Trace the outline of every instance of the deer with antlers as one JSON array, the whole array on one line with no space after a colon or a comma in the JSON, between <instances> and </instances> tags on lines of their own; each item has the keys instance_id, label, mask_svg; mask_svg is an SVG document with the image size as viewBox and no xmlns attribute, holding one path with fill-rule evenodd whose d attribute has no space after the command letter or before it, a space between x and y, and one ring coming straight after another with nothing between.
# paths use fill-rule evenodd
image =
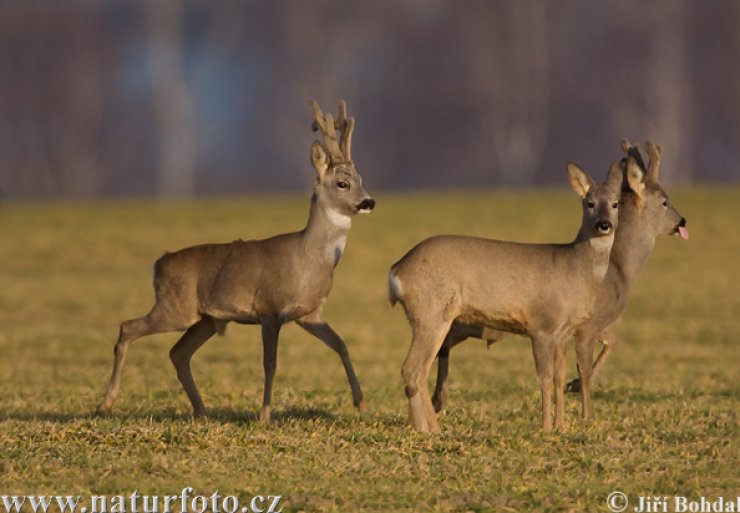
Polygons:
<instances>
[{"instance_id":1,"label":"deer with antlers","mask_svg":"<svg viewBox=\"0 0 740 513\"><path fill-rule=\"evenodd\" d=\"M262 325L264 392L260 420L267 423L271 417L271 394L277 359L278 336L282 326L292 321L325 343L341 357L350 385L354 404L361 413L366 407L360 385L353 368L346 345L324 319L322 309L332 286L333 272L344 250L352 218L356 213L369 213L376 204L365 190L351 156L351 141L355 120L347 115L345 101L340 102L338 117L335 121L331 113L324 115L315 101L311 101L314 118L312 129L323 133L323 142L315 140L311 148L311 161L317 175L307 225L303 230L279 235L263 240L235 241L230 243L197 245L164 255L154 264L155 305L146 316L122 322L116 346L112 375L104 398L97 411L109 411L118 395L122 370L128 349L132 342L142 336L171 331L186 331L170 351L170 357L196 415L206 415L206 409L193 379L190 364L193 354L215 333L223 333L228 322Z\"/></svg>"},{"instance_id":2,"label":"deer with antlers","mask_svg":"<svg viewBox=\"0 0 740 513\"><path fill-rule=\"evenodd\" d=\"M592 407L590 397L590 386L618 341L611 327L625 311L630 291L648 260L657 236L663 234L676 235L683 239L688 239L687 221L671 204L659 181L660 162L662 153L661 147L648 140L645 144L649 164L645 165L638 146L624 140L621 146L626 155L623 161L625 175L619 213L619 221L606 275L599 288L593 310L593 317L575 332L576 348L578 355L580 377L573 380L566 385L566 392L581 392L582 414L586 419L592 417ZM443 409L447 399L446 384L449 366L449 353L452 348L469 337L486 339L489 345L507 336L507 332L480 326L453 324L438 355L438 372L435 390L432 400L437 413ZM593 349L598 340L604 345L595 362L593 362Z\"/></svg>"}]
</instances>

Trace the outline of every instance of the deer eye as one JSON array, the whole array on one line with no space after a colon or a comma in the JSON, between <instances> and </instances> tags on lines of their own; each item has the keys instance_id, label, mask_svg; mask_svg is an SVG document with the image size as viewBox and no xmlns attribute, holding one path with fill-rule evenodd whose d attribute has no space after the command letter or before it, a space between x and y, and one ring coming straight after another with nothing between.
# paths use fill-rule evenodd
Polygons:
<instances>
[{"instance_id":1,"label":"deer eye","mask_svg":"<svg viewBox=\"0 0 740 513\"><path fill-rule=\"evenodd\" d=\"M339 189L349 189L349 183L345 181L340 181L336 184Z\"/></svg>"},{"instance_id":2,"label":"deer eye","mask_svg":"<svg viewBox=\"0 0 740 513\"><path fill-rule=\"evenodd\" d=\"M664 200L662 204L665 207L669 206L668 205L668 201L666 200Z\"/></svg>"},{"instance_id":3,"label":"deer eye","mask_svg":"<svg viewBox=\"0 0 740 513\"><path fill-rule=\"evenodd\" d=\"M593 201L589 201L588 203L587 201L587 206L590 210L591 209L595 208L595 203Z\"/></svg>"},{"instance_id":4,"label":"deer eye","mask_svg":"<svg viewBox=\"0 0 740 513\"><path fill-rule=\"evenodd\" d=\"M618 202L613 202L611 206L612 206L613 209L617 209L618 207Z\"/></svg>"}]
</instances>

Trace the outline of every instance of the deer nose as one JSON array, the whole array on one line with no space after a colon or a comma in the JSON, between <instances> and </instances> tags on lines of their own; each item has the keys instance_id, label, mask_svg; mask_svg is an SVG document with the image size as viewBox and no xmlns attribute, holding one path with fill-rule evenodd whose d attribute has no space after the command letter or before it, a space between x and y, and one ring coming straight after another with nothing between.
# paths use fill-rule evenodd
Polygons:
<instances>
[{"instance_id":1,"label":"deer nose","mask_svg":"<svg viewBox=\"0 0 740 513\"><path fill-rule=\"evenodd\" d=\"M375 204L375 200L371 198L366 198L358 205L357 206L357 211L361 213L365 213L369 212L374 208Z\"/></svg>"},{"instance_id":2,"label":"deer nose","mask_svg":"<svg viewBox=\"0 0 740 513\"><path fill-rule=\"evenodd\" d=\"M596 227L599 232L605 234L610 232L612 228L612 223L606 220L601 220L597 222Z\"/></svg>"},{"instance_id":3,"label":"deer nose","mask_svg":"<svg viewBox=\"0 0 740 513\"><path fill-rule=\"evenodd\" d=\"M678 226L683 227L684 227L688 224L687 223L686 219L682 217L678 225Z\"/></svg>"}]
</instances>

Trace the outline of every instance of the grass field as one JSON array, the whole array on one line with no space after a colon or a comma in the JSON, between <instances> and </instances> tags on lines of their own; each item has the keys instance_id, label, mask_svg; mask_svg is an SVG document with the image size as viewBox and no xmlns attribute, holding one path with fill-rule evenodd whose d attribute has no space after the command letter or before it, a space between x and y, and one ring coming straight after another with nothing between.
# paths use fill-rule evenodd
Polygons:
<instances>
[{"instance_id":1,"label":"grass field","mask_svg":"<svg viewBox=\"0 0 740 513\"><path fill-rule=\"evenodd\" d=\"M158 335L135 342L129 353L121 395L110 418L92 415L108 380L119 322L145 314L152 305L151 265L163 252L199 242L257 238L302 227L308 212L308 194L183 202L121 202L73 204L5 204L0 209L0 494L177 494L188 485L198 494L281 495L283 511L607 511L605 497L614 490L623 490L634 503L639 495L729 497L740 495L738 410L740 318L740 187L673 191L672 201L689 221L690 241L661 237L616 332L622 341L594 389L595 420L585 425L579 418L579 397L568 395L566 429L547 436L540 431L538 387L528 340L514 337L486 350L483 341L470 340L452 352L449 405L438 436L417 434L406 426L407 405L399 372L411 335L401 308L390 309L386 300L386 268L419 240L434 233L451 232L528 241L570 241L580 221L578 198L566 191L421 194L407 196L374 192L378 205L373 214L356 219L325 310L329 322L345 338L371 410L367 417L356 416L340 361L328 348L292 325L282 331L273 401L275 422L266 426L256 422L263 392L259 328L231 325L223 338L213 338L194 358L193 371L212 417L195 421L167 354L177 334ZM576 368L569 353L569 378Z\"/></svg>"}]
</instances>

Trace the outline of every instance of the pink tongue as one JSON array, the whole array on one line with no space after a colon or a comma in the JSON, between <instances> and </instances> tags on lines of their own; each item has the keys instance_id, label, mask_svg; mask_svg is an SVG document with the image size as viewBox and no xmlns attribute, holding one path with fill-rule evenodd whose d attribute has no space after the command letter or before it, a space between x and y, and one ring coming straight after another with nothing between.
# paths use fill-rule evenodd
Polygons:
<instances>
[{"instance_id":1,"label":"pink tongue","mask_svg":"<svg viewBox=\"0 0 740 513\"><path fill-rule=\"evenodd\" d=\"M681 238L688 241L689 237L688 230L683 226L679 226L678 229L678 233Z\"/></svg>"}]
</instances>

